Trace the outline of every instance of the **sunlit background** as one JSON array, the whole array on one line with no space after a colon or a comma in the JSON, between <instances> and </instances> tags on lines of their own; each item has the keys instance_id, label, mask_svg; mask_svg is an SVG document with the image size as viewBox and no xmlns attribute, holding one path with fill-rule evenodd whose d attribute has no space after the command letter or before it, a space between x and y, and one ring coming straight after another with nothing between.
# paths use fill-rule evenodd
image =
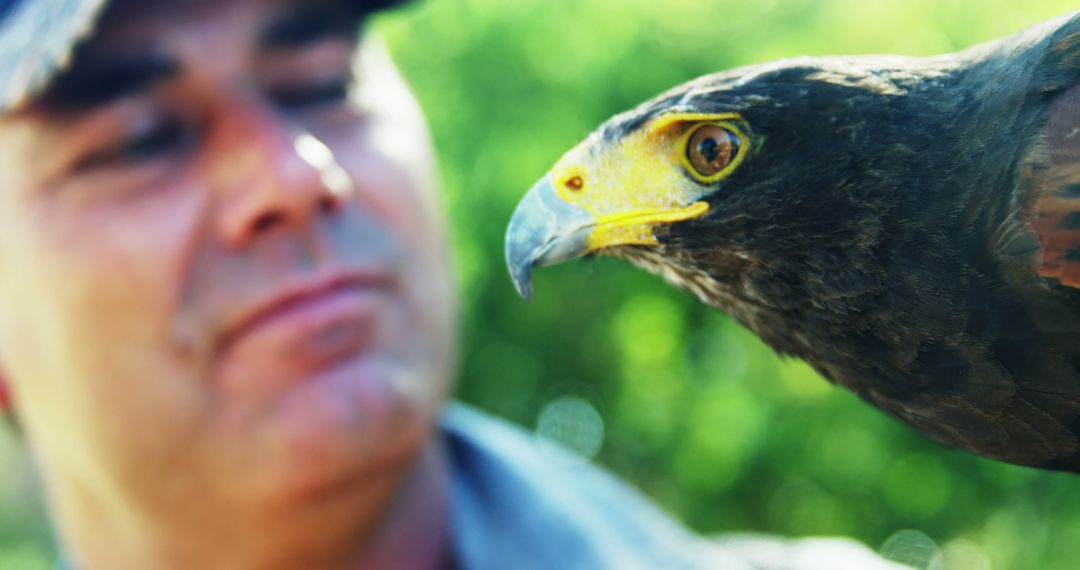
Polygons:
<instances>
[{"instance_id":1,"label":"sunlit background","mask_svg":"<svg viewBox=\"0 0 1080 570\"><path fill-rule=\"evenodd\" d=\"M701 533L758 532L787 536L838 535L856 538L884 554L920 567L941 570L1031 569L1070 570L1080 567L1080 478L993 463L932 444L826 382L801 363L781 360L734 322L621 262L599 259L538 271L533 304L517 299L502 264L502 233L515 202L558 156L607 117L676 84L711 71L788 56L847 53L933 54L958 49L1075 9L1076 0L890 0L658 1L652 0L427 0L378 19L374 27L386 40L429 116L441 161L465 313L460 398L581 451L639 487ZM53 568L54 553L23 453L11 434L0 433L0 570Z\"/></svg>"}]
</instances>

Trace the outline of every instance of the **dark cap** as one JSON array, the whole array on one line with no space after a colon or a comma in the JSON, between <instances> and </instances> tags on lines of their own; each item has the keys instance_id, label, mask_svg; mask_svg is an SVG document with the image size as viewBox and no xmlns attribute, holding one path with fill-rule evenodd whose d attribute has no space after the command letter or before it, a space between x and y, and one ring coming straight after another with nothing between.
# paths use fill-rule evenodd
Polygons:
<instances>
[{"instance_id":1,"label":"dark cap","mask_svg":"<svg viewBox=\"0 0 1080 570\"><path fill-rule=\"evenodd\" d=\"M109 0L0 0L0 112L16 107L43 90L53 77L69 63L76 45L91 36L97 21ZM367 13L401 3L401 0L348 0Z\"/></svg>"}]
</instances>

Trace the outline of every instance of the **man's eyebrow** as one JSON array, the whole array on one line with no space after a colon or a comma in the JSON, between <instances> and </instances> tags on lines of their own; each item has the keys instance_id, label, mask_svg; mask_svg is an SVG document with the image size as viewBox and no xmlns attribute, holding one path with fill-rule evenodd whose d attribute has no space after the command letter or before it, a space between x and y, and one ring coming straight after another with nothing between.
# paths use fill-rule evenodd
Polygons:
<instances>
[{"instance_id":1,"label":"man's eyebrow","mask_svg":"<svg viewBox=\"0 0 1080 570\"><path fill-rule=\"evenodd\" d=\"M354 38L358 33L362 18L341 9L335 10L329 7L305 7L287 14L266 27L260 35L261 44L265 47L273 49L295 49L302 48L329 38Z\"/></svg>"},{"instance_id":2,"label":"man's eyebrow","mask_svg":"<svg viewBox=\"0 0 1080 570\"><path fill-rule=\"evenodd\" d=\"M127 55L88 54L83 58L77 58L72 67L60 74L39 99L40 103L48 107L64 110L83 110L102 105L145 91L155 84L178 74L181 68L178 60L159 54L135 54Z\"/></svg>"}]
</instances>

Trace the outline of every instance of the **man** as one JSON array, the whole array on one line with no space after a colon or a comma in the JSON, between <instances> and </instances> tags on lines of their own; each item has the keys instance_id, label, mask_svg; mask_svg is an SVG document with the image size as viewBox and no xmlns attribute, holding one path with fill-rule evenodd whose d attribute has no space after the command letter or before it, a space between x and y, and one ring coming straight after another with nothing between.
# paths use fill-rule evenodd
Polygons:
<instances>
[{"instance_id":1,"label":"man","mask_svg":"<svg viewBox=\"0 0 1080 570\"><path fill-rule=\"evenodd\" d=\"M620 484L589 467L572 468L535 450L523 435L460 407L438 420L454 370L455 302L426 126L414 101L379 44L358 37L359 24L378 4L343 0L53 1L0 2L0 149L0 354L7 397L39 465L53 521L69 567L88 569L253 568L748 568L750 564L685 532Z\"/></svg>"}]
</instances>

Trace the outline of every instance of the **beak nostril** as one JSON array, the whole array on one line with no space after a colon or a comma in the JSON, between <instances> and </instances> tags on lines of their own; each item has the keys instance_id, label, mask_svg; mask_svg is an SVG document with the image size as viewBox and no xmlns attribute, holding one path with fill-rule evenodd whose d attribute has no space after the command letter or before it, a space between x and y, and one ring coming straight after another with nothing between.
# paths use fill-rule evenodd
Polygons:
<instances>
[{"instance_id":1,"label":"beak nostril","mask_svg":"<svg viewBox=\"0 0 1080 570\"><path fill-rule=\"evenodd\" d=\"M10 391L4 382L0 381L0 417L4 416L7 413L12 410L13 406Z\"/></svg>"},{"instance_id":2,"label":"beak nostril","mask_svg":"<svg viewBox=\"0 0 1080 570\"><path fill-rule=\"evenodd\" d=\"M254 235L261 234L285 221L284 215L279 212L267 212L258 216L253 222L251 227Z\"/></svg>"},{"instance_id":3,"label":"beak nostril","mask_svg":"<svg viewBox=\"0 0 1080 570\"><path fill-rule=\"evenodd\" d=\"M326 195L319 198L318 205L319 212L325 214L335 214L339 212L341 208L341 201L335 196Z\"/></svg>"}]
</instances>

